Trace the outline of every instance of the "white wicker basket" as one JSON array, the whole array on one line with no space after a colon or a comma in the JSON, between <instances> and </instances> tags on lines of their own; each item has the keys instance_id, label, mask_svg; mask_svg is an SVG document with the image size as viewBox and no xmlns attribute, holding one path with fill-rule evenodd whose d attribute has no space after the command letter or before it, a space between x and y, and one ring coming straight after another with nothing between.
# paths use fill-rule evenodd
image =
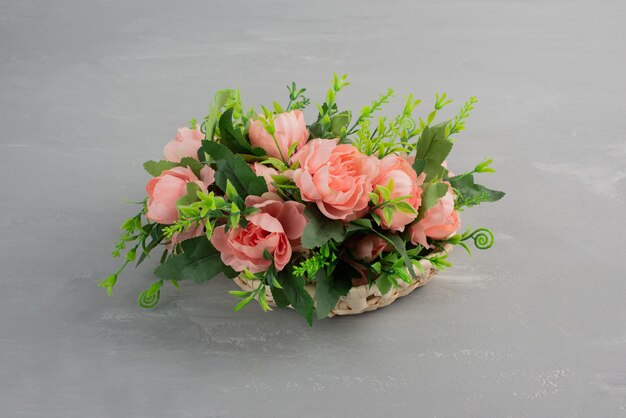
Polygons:
<instances>
[{"instance_id":1,"label":"white wicker basket","mask_svg":"<svg viewBox=\"0 0 626 418\"><path fill-rule=\"evenodd\" d=\"M429 283L438 271L432 265L426 258L419 261L423 267L423 272L417 271L417 279L413 281L409 284L400 279L397 279L398 287L391 289L388 293L383 295L376 286L362 285L351 288L348 294L340 298L337 304L330 312L329 317L337 315L350 315L363 313L387 306L399 298L407 295L417 288ZM260 283L258 280L248 280L242 277L238 277L233 280L241 289L248 291L256 289ZM307 291L314 297L316 288L315 284L306 284ZM267 290L267 301L270 305L275 306L274 301L269 287ZM433 252L429 257L442 252L451 252L452 245L445 245L443 251Z\"/></svg>"}]
</instances>

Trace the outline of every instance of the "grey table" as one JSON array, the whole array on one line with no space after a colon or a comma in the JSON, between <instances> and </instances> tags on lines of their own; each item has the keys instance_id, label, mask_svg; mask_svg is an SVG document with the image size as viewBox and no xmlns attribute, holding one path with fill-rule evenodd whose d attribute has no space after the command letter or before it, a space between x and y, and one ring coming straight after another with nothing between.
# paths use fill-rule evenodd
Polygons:
<instances>
[{"instance_id":1,"label":"grey table","mask_svg":"<svg viewBox=\"0 0 626 418\"><path fill-rule=\"evenodd\" d=\"M333 416L610 417L626 415L625 195L626 4L622 1L525 2L483 1L449 2L253 2L4 0L0 4L0 417L158 417ZM402 95L411 92L424 99L422 114L427 112L435 92L446 90L458 105L471 94L481 100L449 163L461 172L487 156L493 156L498 173L484 181L509 193L501 203L464 212L464 225L492 227L498 240L493 250L470 257L458 250L451 258L455 266L426 287L376 313L319 322L311 329L290 310L264 314L256 306L233 314L232 284L221 278L202 286L167 287L157 308L148 312L136 307L135 296L153 280L150 267L126 273L109 299L95 283L118 266L109 257L119 223L136 209L125 202L142 199L146 176L140 163L160 156L162 147L189 118L204 116L216 88L241 87L246 104L257 106L285 96L284 85L294 79L309 89L312 99L322 100L332 71L350 73L352 85L339 100L344 107L359 108L391 85L399 95L386 114L399 110Z\"/></svg>"}]
</instances>

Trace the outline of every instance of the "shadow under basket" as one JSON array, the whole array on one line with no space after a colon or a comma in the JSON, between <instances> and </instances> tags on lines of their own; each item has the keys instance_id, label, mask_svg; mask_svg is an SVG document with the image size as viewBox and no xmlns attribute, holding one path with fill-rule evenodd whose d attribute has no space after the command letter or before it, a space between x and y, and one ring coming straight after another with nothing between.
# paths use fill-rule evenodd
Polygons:
<instances>
[{"instance_id":1,"label":"shadow under basket","mask_svg":"<svg viewBox=\"0 0 626 418\"><path fill-rule=\"evenodd\" d=\"M423 271L416 271L417 279L412 280L410 284L400 279L396 279L398 284L398 288L393 288L387 293L383 295L376 286L362 285L351 288L347 295L340 298L336 305L327 316L332 317L336 315L353 315L376 310L390 304L399 298L407 295L417 288L428 284L439 271L433 267L428 258L445 252L450 253L453 246L446 244L443 250L436 251L432 253L424 259L419 260L423 268ZM233 280L242 290L249 291L256 289L261 283L257 280L248 280L240 276ZM316 287L315 283L306 284L306 290L314 299ZM270 290L268 287L266 293L268 305L276 306Z\"/></svg>"}]
</instances>

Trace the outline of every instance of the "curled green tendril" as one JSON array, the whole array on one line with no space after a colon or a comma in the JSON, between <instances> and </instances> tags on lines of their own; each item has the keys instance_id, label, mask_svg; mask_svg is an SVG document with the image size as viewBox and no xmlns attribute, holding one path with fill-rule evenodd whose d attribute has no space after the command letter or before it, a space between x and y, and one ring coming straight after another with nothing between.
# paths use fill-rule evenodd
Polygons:
<instances>
[{"instance_id":1,"label":"curled green tendril","mask_svg":"<svg viewBox=\"0 0 626 418\"><path fill-rule=\"evenodd\" d=\"M406 117L402 122L402 127L409 132L415 130L416 126L416 122L413 118L409 117Z\"/></svg>"},{"instance_id":2,"label":"curled green tendril","mask_svg":"<svg viewBox=\"0 0 626 418\"><path fill-rule=\"evenodd\" d=\"M137 301L139 306L146 309L153 308L158 302L160 298L160 289L150 295L148 290L142 292L139 296Z\"/></svg>"},{"instance_id":3,"label":"curled green tendril","mask_svg":"<svg viewBox=\"0 0 626 418\"><path fill-rule=\"evenodd\" d=\"M464 240L472 239L477 249L485 250L489 248L493 245L494 241L494 235L489 229L485 228L480 228L475 230L470 234L463 238L461 241L466 241Z\"/></svg>"}]
</instances>

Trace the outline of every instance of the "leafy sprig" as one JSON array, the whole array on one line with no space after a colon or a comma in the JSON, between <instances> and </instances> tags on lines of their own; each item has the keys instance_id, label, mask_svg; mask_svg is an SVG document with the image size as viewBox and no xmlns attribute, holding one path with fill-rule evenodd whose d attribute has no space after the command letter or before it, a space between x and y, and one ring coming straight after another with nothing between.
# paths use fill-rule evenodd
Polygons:
<instances>
[{"instance_id":1,"label":"leafy sprig","mask_svg":"<svg viewBox=\"0 0 626 418\"><path fill-rule=\"evenodd\" d=\"M386 93L380 95L378 99L372 101L371 105L363 107L359 115L353 125L347 130L346 137L353 134L358 130L361 123L365 120L371 119L376 111L381 110L383 105L389 103L389 101L394 94L394 89L389 88Z\"/></svg>"},{"instance_id":2,"label":"leafy sprig","mask_svg":"<svg viewBox=\"0 0 626 418\"><path fill-rule=\"evenodd\" d=\"M295 82L292 82L291 86L286 86L289 93L289 101L285 111L297 110L296 109L302 110L306 108L310 104L310 100L306 97L304 95L306 88L297 89L298 88Z\"/></svg>"},{"instance_id":3,"label":"leafy sprig","mask_svg":"<svg viewBox=\"0 0 626 418\"><path fill-rule=\"evenodd\" d=\"M110 296L119 276L129 264L136 260L138 251L141 250L142 254L138 264L146 257L149 256L151 250L157 246L163 238L157 224L147 221L144 223L143 221L146 210L146 201L140 203L144 206L140 212L124 221L120 228L122 232L119 239L115 244L112 254L114 258L119 258L128 245L132 243L133 245L126 253L124 257L124 262L118 270L103 280L99 282L99 286L105 289ZM146 242L151 237L153 241L146 245Z\"/></svg>"},{"instance_id":4,"label":"leafy sprig","mask_svg":"<svg viewBox=\"0 0 626 418\"><path fill-rule=\"evenodd\" d=\"M459 132L465 130L465 123L471 112L474 108L474 106L477 102L476 96L471 96L464 104L457 115L454 118L446 127L447 135L452 135Z\"/></svg>"},{"instance_id":5,"label":"leafy sprig","mask_svg":"<svg viewBox=\"0 0 626 418\"><path fill-rule=\"evenodd\" d=\"M388 225L392 223L393 216L396 211L417 215L417 210L406 201L406 200L411 198L411 195L406 195L393 198L392 197L394 186L393 178L392 180L391 178L387 185L378 185L375 187L375 191L370 193L369 196L374 206L372 207L371 216L378 225L382 225L384 219L384 223ZM378 209L382 210L382 217L376 212Z\"/></svg>"}]
</instances>

